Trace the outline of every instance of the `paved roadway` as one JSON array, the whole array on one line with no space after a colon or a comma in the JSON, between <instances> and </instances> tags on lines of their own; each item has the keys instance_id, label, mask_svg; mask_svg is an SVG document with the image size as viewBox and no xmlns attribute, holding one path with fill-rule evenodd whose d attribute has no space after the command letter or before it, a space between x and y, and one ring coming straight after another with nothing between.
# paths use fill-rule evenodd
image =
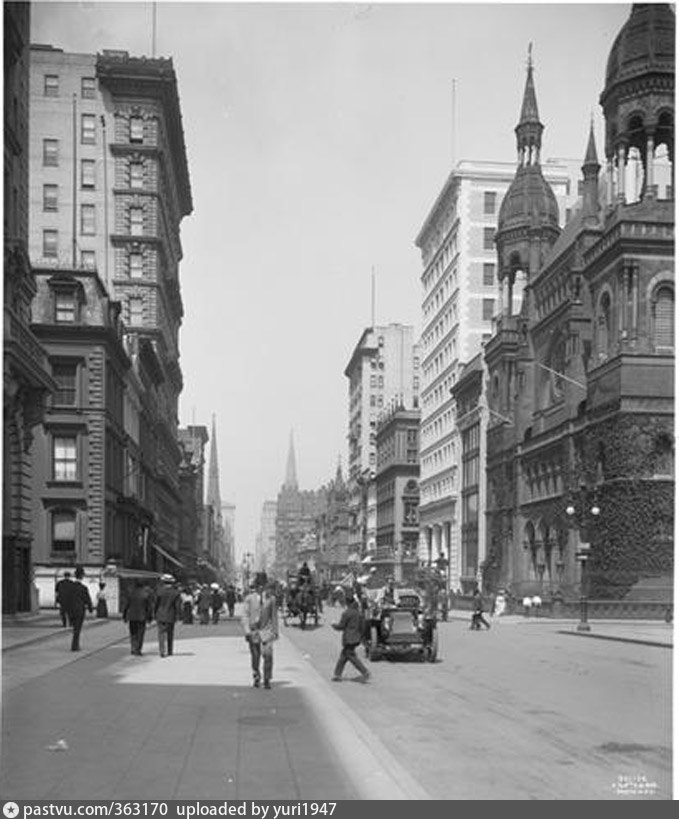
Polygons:
<instances>
[{"instance_id":1,"label":"paved roadway","mask_svg":"<svg viewBox=\"0 0 679 819\"><path fill-rule=\"evenodd\" d=\"M590 637L578 635L573 621L527 620L521 617L494 619L491 631L471 632L466 614L439 625L440 661L435 664L384 660L370 664L372 679L368 687L346 683L335 684L343 700L409 769L434 799L669 799L672 791L672 712L671 708L672 626L664 623L593 622ZM326 626L340 615L331 608L325 611L324 626L304 632L291 625L285 632L314 668L329 676L338 650L338 634Z\"/></svg>"},{"instance_id":2,"label":"paved roadway","mask_svg":"<svg viewBox=\"0 0 679 819\"><path fill-rule=\"evenodd\" d=\"M0 795L7 799L83 798L152 799L671 799L671 650L661 644L671 642L672 628L663 624L593 624L593 631L641 642L590 639L574 636L573 624L509 618L495 622L490 632L470 632L462 619L440 624L441 662L383 662L370 664L374 679L368 684L329 681L340 638L327 624L339 617L339 609L328 609L319 629L286 628L276 647L273 691L249 688L248 652L236 621L207 626L178 626L177 655L160 659L152 630L142 659L129 656L123 623L90 621L84 633L82 654L68 652L68 635L52 620L39 641L27 643L19 628L3 627L3 738Z\"/></svg>"}]
</instances>

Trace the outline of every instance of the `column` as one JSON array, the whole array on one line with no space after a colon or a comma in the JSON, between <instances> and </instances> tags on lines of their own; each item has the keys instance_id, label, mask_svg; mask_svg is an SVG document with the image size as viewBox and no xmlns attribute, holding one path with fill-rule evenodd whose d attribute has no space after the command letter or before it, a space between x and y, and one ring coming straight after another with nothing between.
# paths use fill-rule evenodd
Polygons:
<instances>
[{"instance_id":1,"label":"column","mask_svg":"<svg viewBox=\"0 0 679 819\"><path fill-rule=\"evenodd\" d=\"M606 203L608 207L612 207L614 203L614 169L613 158L609 157L607 160L607 168L606 172L607 176L606 180L607 184L607 201Z\"/></svg>"},{"instance_id":2,"label":"column","mask_svg":"<svg viewBox=\"0 0 679 819\"><path fill-rule=\"evenodd\" d=\"M644 190L644 196L648 196L652 194L652 187L654 184L654 171L653 167L654 153L654 138L652 133L647 134L646 151Z\"/></svg>"},{"instance_id":3,"label":"column","mask_svg":"<svg viewBox=\"0 0 679 819\"><path fill-rule=\"evenodd\" d=\"M624 145L620 145L617 150L617 200L621 202L625 202L625 175L626 153L626 149Z\"/></svg>"}]
</instances>

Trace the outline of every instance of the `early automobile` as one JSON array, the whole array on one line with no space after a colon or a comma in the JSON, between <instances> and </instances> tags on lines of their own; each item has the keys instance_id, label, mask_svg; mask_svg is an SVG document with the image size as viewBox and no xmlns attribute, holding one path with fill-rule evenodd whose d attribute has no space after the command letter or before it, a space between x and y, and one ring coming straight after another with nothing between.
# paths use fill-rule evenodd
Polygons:
<instances>
[{"instance_id":1,"label":"early automobile","mask_svg":"<svg viewBox=\"0 0 679 819\"><path fill-rule=\"evenodd\" d=\"M372 591L367 602L364 642L366 656L373 662L385 657L416 656L422 661L435 662L438 654L438 636L435 611L426 611L420 594L414 589L408 588L395 588L393 592L393 600L384 601Z\"/></svg>"}]
</instances>

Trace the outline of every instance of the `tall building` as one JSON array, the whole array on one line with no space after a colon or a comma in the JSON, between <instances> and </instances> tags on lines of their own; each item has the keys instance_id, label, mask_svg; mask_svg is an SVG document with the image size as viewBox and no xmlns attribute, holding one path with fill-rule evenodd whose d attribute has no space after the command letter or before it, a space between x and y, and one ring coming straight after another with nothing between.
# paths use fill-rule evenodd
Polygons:
<instances>
[{"instance_id":1,"label":"tall building","mask_svg":"<svg viewBox=\"0 0 679 819\"><path fill-rule=\"evenodd\" d=\"M29 46L30 36L30 3L3 3L4 47L4 190L3 345L3 420L2 601L4 613L26 612L37 606L32 584L34 528L31 511L32 491L32 463L31 452L34 433L43 421L46 399L56 386L51 376L46 355L30 327L30 306L36 287L28 255Z\"/></svg>"},{"instance_id":2,"label":"tall building","mask_svg":"<svg viewBox=\"0 0 679 819\"><path fill-rule=\"evenodd\" d=\"M416 573L419 536L419 439L420 409L407 409L400 403L395 403L378 417L376 440L377 461L375 482L376 488L376 514L377 518L376 547L371 562L382 580L394 575L395 580L412 584Z\"/></svg>"},{"instance_id":3,"label":"tall building","mask_svg":"<svg viewBox=\"0 0 679 819\"><path fill-rule=\"evenodd\" d=\"M378 415L392 402L397 402L410 409L418 407L420 362L418 345L414 342L414 332L411 326L393 323L388 325L370 327L364 330L344 371L348 381L349 412L348 416L348 467L347 486L349 497L350 516L348 545L350 560L357 560L375 551L377 522L375 477L376 469L376 435Z\"/></svg>"},{"instance_id":4,"label":"tall building","mask_svg":"<svg viewBox=\"0 0 679 819\"><path fill-rule=\"evenodd\" d=\"M456 424L455 402L451 392L464 365L477 355L491 335L494 317L501 310L494 241L498 207L513 178L515 166L509 163L460 161L449 175L415 241L422 257L422 332L420 342L421 367L420 504L420 561L429 565L443 553L448 561L451 586L456 592L476 582L479 564L463 554L461 543L462 518L459 507L461 458L460 433ZM547 174L553 185L563 221L578 195L570 163L551 161Z\"/></svg>"},{"instance_id":5,"label":"tall building","mask_svg":"<svg viewBox=\"0 0 679 819\"><path fill-rule=\"evenodd\" d=\"M334 479L329 482L326 488L325 505L315 524L316 556L316 571L320 582L339 582L346 576L348 566L349 520L349 510L347 485L342 473L341 464L339 461Z\"/></svg>"},{"instance_id":6,"label":"tall building","mask_svg":"<svg viewBox=\"0 0 679 819\"><path fill-rule=\"evenodd\" d=\"M69 564L72 558L88 566L91 575L106 564L140 563L147 568L166 569L178 566L182 508L179 477L182 454L178 438L178 397L183 385L179 359L179 329L183 313L179 282L179 265L181 258L180 221L193 210L177 85L172 60L131 57L126 51L106 51L101 54L69 54L51 46L32 46L30 69L29 257L38 275L46 282L45 298L35 305L34 321L51 337L50 363L75 396L76 409L83 409L82 422L75 431L58 422L46 429L43 454L48 463L47 482L37 493L54 501L35 510L37 536L44 572ZM120 377L121 368L78 345L93 334L101 319L87 289L100 287L101 297L120 310L126 355L131 365L125 372L114 421L100 440L94 432L102 423L93 411L97 402L109 406L111 385ZM76 518L72 555L55 548L61 514ZM88 484L100 486L103 508L81 505L79 484L86 474ZM63 439L69 439L63 457L76 460L73 467L57 473L52 462ZM95 384L107 394L103 399L93 391Z\"/></svg>"},{"instance_id":7,"label":"tall building","mask_svg":"<svg viewBox=\"0 0 679 819\"><path fill-rule=\"evenodd\" d=\"M529 65L524 102L516 132L519 166L499 211L496 239L499 276L507 296L503 313L485 350L491 415L488 421L488 553L483 576L487 587L507 586L515 595L536 590L553 603L574 603L583 590L610 614L611 601L624 599L628 611L661 614L672 600L674 507L674 189L672 184L674 131L675 14L667 4L635 4L610 50L600 101L606 126L604 198L593 128L583 129L582 202L567 226L559 229L557 202L540 165L542 134ZM512 294L520 280L521 305L516 311ZM639 173L629 173L635 162Z\"/></svg>"}]
</instances>

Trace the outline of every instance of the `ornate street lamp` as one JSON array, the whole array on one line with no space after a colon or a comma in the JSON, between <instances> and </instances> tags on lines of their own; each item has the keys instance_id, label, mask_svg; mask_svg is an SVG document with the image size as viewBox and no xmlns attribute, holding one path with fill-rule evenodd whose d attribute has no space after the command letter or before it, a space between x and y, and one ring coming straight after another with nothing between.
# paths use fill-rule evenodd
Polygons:
<instances>
[{"instance_id":1,"label":"ornate street lamp","mask_svg":"<svg viewBox=\"0 0 679 819\"><path fill-rule=\"evenodd\" d=\"M580 533L586 525L584 508L582 516L578 518L576 508L572 500L565 510L573 526L578 526L579 546L576 555L581 567L580 621L577 626L577 632L590 632L591 628L588 621L588 587L589 583L588 564L591 546L590 542L585 542L580 538ZM589 510L589 514L595 523L601 511L595 499Z\"/></svg>"}]
</instances>

